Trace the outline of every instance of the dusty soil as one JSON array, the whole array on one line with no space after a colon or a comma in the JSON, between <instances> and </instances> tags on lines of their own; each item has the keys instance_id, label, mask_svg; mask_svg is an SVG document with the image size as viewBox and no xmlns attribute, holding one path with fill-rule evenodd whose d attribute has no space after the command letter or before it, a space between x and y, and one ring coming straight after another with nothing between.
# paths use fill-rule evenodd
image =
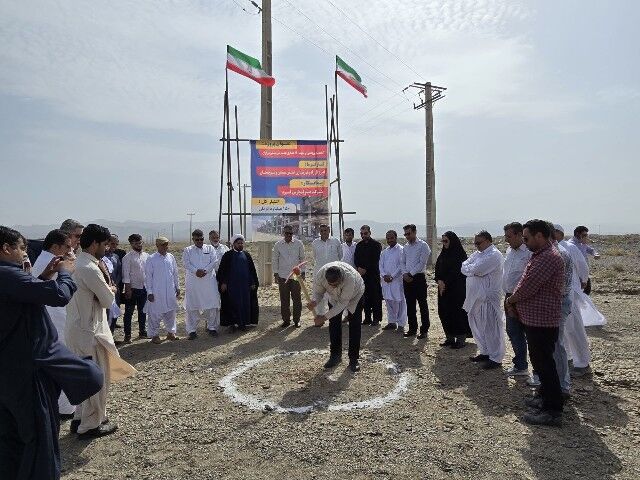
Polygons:
<instances>
[{"instance_id":1,"label":"dusty soil","mask_svg":"<svg viewBox=\"0 0 640 480\"><path fill-rule=\"evenodd\" d=\"M327 349L328 329L313 327L309 314L304 314L302 328L281 330L276 285L260 288L261 313L259 326L241 335L224 332L216 339L206 335L201 324L199 339L152 345L143 340L121 348L121 355L139 369L137 377L111 386L108 406L109 418L120 426L115 435L91 441L81 441L68 432L68 424L63 424L60 437L65 479L242 479L321 478L572 479L640 479L640 379L637 325L640 302L640 236L611 237L595 237L594 244L603 256L592 262L593 300L610 322L602 329L588 329L593 355L593 376L574 380L573 396L566 409L563 428L531 427L519 421L525 410L522 398L530 392L523 380L508 379L501 370L484 371L468 361L474 346L455 351L437 346L443 335L435 309L435 288L430 284L431 327L429 340L404 339L399 335L363 325L361 373L352 375L343 364L331 373L321 370L326 356L316 353L279 357L251 368L235 380L239 391L288 408L316 403L319 407L307 414L282 414L268 409L254 410L230 400L218 382L245 361L279 353L315 349ZM380 408L332 411L327 406L387 395L403 373L409 374L408 390L395 401ZM184 335L184 315L179 316L179 334ZM508 350L503 366L508 367L512 353ZM347 327L343 327L343 337L346 349Z\"/></svg>"}]
</instances>

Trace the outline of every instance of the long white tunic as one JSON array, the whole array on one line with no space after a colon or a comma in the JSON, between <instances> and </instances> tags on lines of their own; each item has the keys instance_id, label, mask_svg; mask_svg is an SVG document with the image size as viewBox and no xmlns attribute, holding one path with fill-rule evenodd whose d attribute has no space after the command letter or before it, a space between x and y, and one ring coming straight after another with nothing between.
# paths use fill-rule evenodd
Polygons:
<instances>
[{"instance_id":1,"label":"long white tunic","mask_svg":"<svg viewBox=\"0 0 640 480\"><path fill-rule=\"evenodd\" d=\"M229 249L225 244L220 243L213 245L214 244L211 245L215 252L217 257L216 262L214 266L214 270L217 272L222 257Z\"/></svg>"},{"instance_id":2,"label":"long white tunic","mask_svg":"<svg viewBox=\"0 0 640 480\"><path fill-rule=\"evenodd\" d=\"M145 265L145 287L148 295L154 294L154 302L147 301L144 309L145 313L153 314L163 314L178 308L176 293L179 287L178 270L174 256L170 253L163 255L157 252L149 257Z\"/></svg>"},{"instance_id":3,"label":"long white tunic","mask_svg":"<svg viewBox=\"0 0 640 480\"><path fill-rule=\"evenodd\" d=\"M405 300L403 286L402 260L403 248L401 245L397 244L393 247L386 247L381 253L379 264L383 297L385 300L400 301ZM392 276L393 281L389 283L385 282L383 278L386 275Z\"/></svg>"},{"instance_id":4,"label":"long white tunic","mask_svg":"<svg viewBox=\"0 0 640 480\"><path fill-rule=\"evenodd\" d=\"M184 305L186 310L207 310L213 308L220 308L220 298L215 271L217 261L217 254L214 248L210 245L203 245L202 248L192 245L185 248L183 252L183 263L185 270L185 296ZM203 277L196 277L196 270L204 270L208 273Z\"/></svg>"},{"instance_id":5,"label":"long white tunic","mask_svg":"<svg viewBox=\"0 0 640 480\"><path fill-rule=\"evenodd\" d=\"M45 306L46 309L55 327L62 342L64 343L64 334L66 319L66 307L57 307ZM34 263L32 267L31 273L35 278L39 277L47 266L55 256L51 253L45 250L43 250ZM54 273L52 279L57 278L57 273Z\"/></svg>"}]
</instances>

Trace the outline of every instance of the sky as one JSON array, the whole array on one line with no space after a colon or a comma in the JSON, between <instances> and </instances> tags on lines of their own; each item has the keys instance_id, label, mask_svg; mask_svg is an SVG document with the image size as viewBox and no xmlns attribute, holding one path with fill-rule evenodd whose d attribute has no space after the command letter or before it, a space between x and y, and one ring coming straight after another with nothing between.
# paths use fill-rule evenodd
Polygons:
<instances>
[{"instance_id":1,"label":"sky","mask_svg":"<svg viewBox=\"0 0 640 480\"><path fill-rule=\"evenodd\" d=\"M637 25L640 20L640 3L631 0L497 1L273 0L274 139L321 139L325 137L324 84L333 84L334 56L338 54L359 72L370 94L366 99L342 81L339 85L343 207L367 219L425 224L424 110L414 110L416 90L401 90L416 81L447 87L446 97L434 105L436 189L439 225L546 218L556 221L600 225L606 230L639 232L640 58L637 53ZM248 0L59 0L0 0L0 223L12 225L55 224L63 218L162 221L186 220L188 211L197 213L193 221L217 219L226 44L260 58L261 17ZM254 82L229 72L230 102L238 106L240 138L259 137L260 87ZM249 147L241 146L242 180L248 179Z\"/></svg>"}]
</instances>

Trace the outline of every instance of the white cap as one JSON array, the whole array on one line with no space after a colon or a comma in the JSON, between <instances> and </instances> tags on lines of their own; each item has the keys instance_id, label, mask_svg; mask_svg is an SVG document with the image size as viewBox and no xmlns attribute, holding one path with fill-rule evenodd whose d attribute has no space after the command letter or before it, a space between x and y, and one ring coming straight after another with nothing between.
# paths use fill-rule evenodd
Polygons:
<instances>
[{"instance_id":1,"label":"white cap","mask_svg":"<svg viewBox=\"0 0 640 480\"><path fill-rule=\"evenodd\" d=\"M564 234L564 228L559 224L554 224L554 230L558 231Z\"/></svg>"}]
</instances>

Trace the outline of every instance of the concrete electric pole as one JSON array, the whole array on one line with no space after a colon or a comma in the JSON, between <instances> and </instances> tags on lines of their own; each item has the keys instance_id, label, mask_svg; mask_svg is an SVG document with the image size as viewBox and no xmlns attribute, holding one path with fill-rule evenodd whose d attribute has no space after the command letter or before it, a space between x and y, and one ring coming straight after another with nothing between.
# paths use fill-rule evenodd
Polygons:
<instances>
[{"instance_id":1,"label":"concrete electric pole","mask_svg":"<svg viewBox=\"0 0 640 480\"><path fill-rule=\"evenodd\" d=\"M272 34L271 11L271 0L262 0L262 6L261 10L262 16L262 66L267 74L272 75ZM267 140L272 140L272 87L261 86L261 105L260 128L260 139Z\"/></svg>"},{"instance_id":2,"label":"concrete electric pole","mask_svg":"<svg viewBox=\"0 0 640 480\"><path fill-rule=\"evenodd\" d=\"M430 82L424 83L416 83L410 85L410 87L419 89L420 97L422 101L419 105L414 104L414 110L425 108L425 115L426 173L426 240L433 253L437 242L436 213L435 182L434 153L433 130L433 103L444 97L444 92L447 88L434 86ZM432 262L433 254L428 261L430 265Z\"/></svg>"},{"instance_id":3,"label":"concrete electric pole","mask_svg":"<svg viewBox=\"0 0 640 480\"><path fill-rule=\"evenodd\" d=\"M189 228L188 237L190 241L192 241L191 237L192 229L192 217L196 214L194 213L187 213L187 216L189 216Z\"/></svg>"}]
</instances>

